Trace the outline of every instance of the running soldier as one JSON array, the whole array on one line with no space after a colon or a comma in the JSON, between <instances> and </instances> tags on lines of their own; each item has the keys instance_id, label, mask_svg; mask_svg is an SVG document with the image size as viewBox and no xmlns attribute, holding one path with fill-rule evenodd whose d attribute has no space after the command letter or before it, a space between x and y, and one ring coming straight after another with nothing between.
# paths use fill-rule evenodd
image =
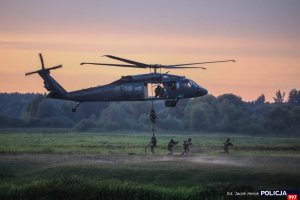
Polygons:
<instances>
[{"instance_id":1,"label":"running soldier","mask_svg":"<svg viewBox=\"0 0 300 200\"><path fill-rule=\"evenodd\" d=\"M228 139L224 142L224 152L227 154L229 154L229 146L235 146L230 142L230 138L226 138Z\"/></svg>"},{"instance_id":2,"label":"running soldier","mask_svg":"<svg viewBox=\"0 0 300 200\"><path fill-rule=\"evenodd\" d=\"M190 149L191 145L192 147L192 143L191 140L193 139L189 138L188 141L184 141L183 145L183 149L184 149L182 153L180 154L183 155L185 154L186 155L189 153Z\"/></svg>"},{"instance_id":3,"label":"running soldier","mask_svg":"<svg viewBox=\"0 0 300 200\"><path fill-rule=\"evenodd\" d=\"M173 155L173 149L176 144L178 144L178 141L174 141L172 138L168 144L168 151L169 151L168 155Z\"/></svg>"}]
</instances>

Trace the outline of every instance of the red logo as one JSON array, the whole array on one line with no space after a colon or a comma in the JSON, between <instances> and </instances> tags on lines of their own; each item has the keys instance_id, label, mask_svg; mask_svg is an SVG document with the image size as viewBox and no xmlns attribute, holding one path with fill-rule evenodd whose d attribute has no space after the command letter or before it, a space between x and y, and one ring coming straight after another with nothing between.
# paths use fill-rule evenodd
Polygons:
<instances>
[{"instance_id":1,"label":"red logo","mask_svg":"<svg viewBox=\"0 0 300 200\"><path fill-rule=\"evenodd\" d=\"M287 196L287 200L298 200L298 194L288 194Z\"/></svg>"}]
</instances>

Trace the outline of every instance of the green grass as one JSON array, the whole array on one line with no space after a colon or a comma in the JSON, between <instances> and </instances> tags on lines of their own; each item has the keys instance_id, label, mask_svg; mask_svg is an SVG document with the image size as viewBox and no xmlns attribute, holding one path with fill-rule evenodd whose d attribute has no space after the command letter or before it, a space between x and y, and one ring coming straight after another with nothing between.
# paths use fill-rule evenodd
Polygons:
<instances>
[{"instance_id":1,"label":"green grass","mask_svg":"<svg viewBox=\"0 0 300 200\"><path fill-rule=\"evenodd\" d=\"M278 163L278 159L268 159L268 166L260 165L252 159L249 166L244 165L240 166L222 164L183 162L189 160L182 160L178 162L177 158L166 161L155 160L160 157L155 157L153 162L119 162L118 159L125 160L130 160L129 156L122 158L116 157L117 162L111 163L101 163L95 162L94 158L73 155L65 156L43 155L7 155L2 157L0 168L1 172L0 191L0 199L42 199L84 199L88 197L90 199L97 199L101 196L106 197L103 199L110 199L110 195L113 194L114 199L196 199L199 197L210 197L213 199L224 197L227 191L256 191L270 189L278 189L297 188L300 184L300 180L299 163L292 163L300 160L291 158L290 163L286 163L286 159ZM103 155L102 160L109 159L113 160L116 159ZM140 158L135 156L134 159ZM190 159L195 157L187 157Z\"/></svg>"},{"instance_id":2,"label":"green grass","mask_svg":"<svg viewBox=\"0 0 300 200\"><path fill-rule=\"evenodd\" d=\"M173 199L226 199L226 192L270 190L300 189L300 155L299 138L268 138L244 136L230 136L235 146L230 155L221 154L222 144L226 138L222 134L207 135L175 135L163 134L157 135L158 145L156 156L144 155L144 147L149 140L150 136L145 134L125 134L69 133L1 133L0 138L0 199ZM182 149L181 143L175 150L176 156L167 156L166 144L172 138L181 142L191 136L193 140L193 147L191 155L186 157L178 156ZM130 151L142 155L127 155Z\"/></svg>"},{"instance_id":3,"label":"green grass","mask_svg":"<svg viewBox=\"0 0 300 200\"><path fill-rule=\"evenodd\" d=\"M152 185L142 185L137 183L127 182L122 182L115 180L102 181L88 180L76 177L72 177L70 178L64 179L37 181L36 182L17 187L13 187L9 185L0 186L1 197L9 199L65 199L116 199L120 200L161 199L169 200L196 199L223 199L218 190L211 186L188 188L179 187L170 189L171 188L160 187ZM230 187L222 186L225 188L231 189Z\"/></svg>"},{"instance_id":4,"label":"green grass","mask_svg":"<svg viewBox=\"0 0 300 200\"><path fill-rule=\"evenodd\" d=\"M80 154L123 155L131 152L140 154L144 154L144 148L147 144L151 136L150 134L108 134L86 133L49 133L45 134L39 133L2 133L0 136L0 153L29 153L76 154ZM271 153L274 154L297 154L300 150L300 138L270 138L243 136L236 136L231 136L232 143L236 144L232 151L236 154L245 155L267 155ZM167 143L172 138L181 142L175 147L175 151L180 152L182 149L182 141L187 139L188 137L192 137L193 141L193 154L199 154L214 155L219 154L222 150L222 144L228 135L177 135L157 134L158 144L156 151L156 153L162 155L167 153Z\"/></svg>"}]
</instances>

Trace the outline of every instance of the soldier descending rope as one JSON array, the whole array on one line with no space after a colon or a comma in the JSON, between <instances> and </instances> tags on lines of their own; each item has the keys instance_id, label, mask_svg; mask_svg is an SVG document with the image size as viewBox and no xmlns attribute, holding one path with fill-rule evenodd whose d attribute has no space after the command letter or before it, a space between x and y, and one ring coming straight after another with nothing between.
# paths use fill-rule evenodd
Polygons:
<instances>
[{"instance_id":1,"label":"soldier descending rope","mask_svg":"<svg viewBox=\"0 0 300 200\"><path fill-rule=\"evenodd\" d=\"M152 130L153 134L151 138L151 140L147 146L145 148L145 155L147 151L147 147L148 149L150 146L151 153L154 154L154 149L156 146L157 142L154 131L155 131L155 127L156 119L157 118L155 110L152 108L150 112L150 120L152 124Z\"/></svg>"},{"instance_id":2,"label":"soldier descending rope","mask_svg":"<svg viewBox=\"0 0 300 200\"><path fill-rule=\"evenodd\" d=\"M152 124L152 128L153 134L154 136L154 133L156 121L157 116L155 110L152 108L150 112L150 120Z\"/></svg>"}]
</instances>

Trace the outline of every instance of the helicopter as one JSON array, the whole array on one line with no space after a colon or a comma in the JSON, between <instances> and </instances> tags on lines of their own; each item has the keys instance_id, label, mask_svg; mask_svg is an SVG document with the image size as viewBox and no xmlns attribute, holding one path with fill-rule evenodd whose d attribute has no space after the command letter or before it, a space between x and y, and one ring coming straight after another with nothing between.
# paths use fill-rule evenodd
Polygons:
<instances>
[{"instance_id":1,"label":"helicopter","mask_svg":"<svg viewBox=\"0 0 300 200\"><path fill-rule=\"evenodd\" d=\"M175 107L180 99L194 98L206 95L208 91L194 82L194 81L183 76L174 75L167 73L161 73L161 69L181 69L194 68L207 69L203 67L191 66L190 65L206 64L224 62L235 62L235 60L227 60L204 62L169 65L151 64L147 64L122 58L110 55L104 55L104 56L127 64L117 64L82 62L81 65L95 65L136 68L150 69L150 73L144 74L123 76L119 79L103 86L99 86L67 92L50 74L50 71L63 67L61 65L45 68L44 61L41 52L39 55L41 63L41 69L36 71L25 73L26 76L38 73L37 74L44 80L44 86L49 92L46 97L47 98L66 100L77 102L76 106L72 108L72 112L76 112L80 104L84 102L105 101L144 101L165 100L165 107ZM151 94L155 85L155 95Z\"/></svg>"}]
</instances>

